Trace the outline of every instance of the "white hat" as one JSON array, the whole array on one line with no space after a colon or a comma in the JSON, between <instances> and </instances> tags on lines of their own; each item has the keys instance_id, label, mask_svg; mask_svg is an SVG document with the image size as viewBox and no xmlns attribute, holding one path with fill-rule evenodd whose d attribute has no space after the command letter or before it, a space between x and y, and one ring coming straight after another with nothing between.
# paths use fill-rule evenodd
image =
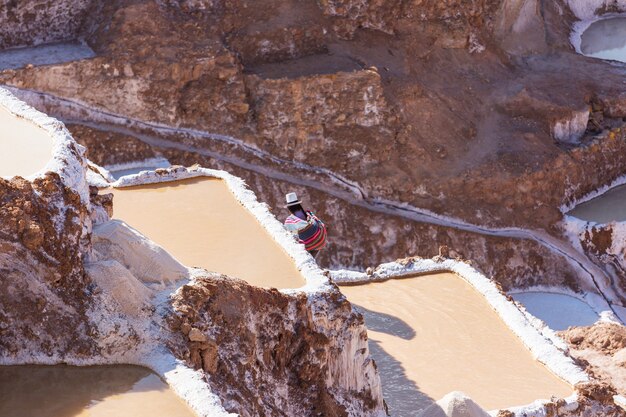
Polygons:
<instances>
[{"instance_id":1,"label":"white hat","mask_svg":"<svg viewBox=\"0 0 626 417\"><path fill-rule=\"evenodd\" d=\"M286 207L301 204L301 201L298 199L297 194L292 192L292 193L285 194L287 195L285 197L286 201Z\"/></svg>"}]
</instances>

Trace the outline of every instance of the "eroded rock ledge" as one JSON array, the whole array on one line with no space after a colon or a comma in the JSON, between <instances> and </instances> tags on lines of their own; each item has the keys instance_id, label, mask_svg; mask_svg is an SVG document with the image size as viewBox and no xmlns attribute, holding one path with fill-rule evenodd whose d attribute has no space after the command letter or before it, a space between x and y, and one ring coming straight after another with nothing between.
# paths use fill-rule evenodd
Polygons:
<instances>
[{"instance_id":1,"label":"eroded rock ledge","mask_svg":"<svg viewBox=\"0 0 626 417\"><path fill-rule=\"evenodd\" d=\"M337 289L308 297L304 294L287 295L275 290L267 290L251 286L243 281L220 277L205 276L197 279L179 289L173 298L174 313L170 320L171 328L179 336L172 347L174 352L196 368L204 371L213 390L219 394L226 409L244 416L270 415L277 416L315 415L336 416L375 414L382 409L382 398L374 363L369 357L366 334L362 316L354 312L350 304Z\"/></svg>"}]
</instances>

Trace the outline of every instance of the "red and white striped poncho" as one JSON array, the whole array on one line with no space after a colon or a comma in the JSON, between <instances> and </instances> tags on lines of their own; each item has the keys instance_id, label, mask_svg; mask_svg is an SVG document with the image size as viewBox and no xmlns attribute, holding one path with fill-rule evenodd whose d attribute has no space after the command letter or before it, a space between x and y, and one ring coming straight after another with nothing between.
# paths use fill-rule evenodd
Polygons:
<instances>
[{"instance_id":1,"label":"red and white striped poncho","mask_svg":"<svg viewBox=\"0 0 626 417\"><path fill-rule=\"evenodd\" d=\"M320 219L316 217L314 213L309 211L307 214L307 220L303 220L292 214L284 221L285 228L298 236L300 243L304 244L307 251L321 250L326 245L327 233L326 226Z\"/></svg>"}]
</instances>

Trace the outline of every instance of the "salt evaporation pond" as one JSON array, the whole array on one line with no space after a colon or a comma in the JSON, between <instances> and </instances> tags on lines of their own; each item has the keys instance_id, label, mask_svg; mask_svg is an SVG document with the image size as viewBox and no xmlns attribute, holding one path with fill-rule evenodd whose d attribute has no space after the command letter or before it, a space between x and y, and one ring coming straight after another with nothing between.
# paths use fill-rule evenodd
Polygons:
<instances>
[{"instance_id":1,"label":"salt evaporation pond","mask_svg":"<svg viewBox=\"0 0 626 417\"><path fill-rule=\"evenodd\" d=\"M196 416L181 399L177 397L159 377L146 368L134 366L104 366L80 367L57 365L59 366L0 366L0 416L7 417L188 417Z\"/></svg>"},{"instance_id":2,"label":"salt evaporation pond","mask_svg":"<svg viewBox=\"0 0 626 417\"><path fill-rule=\"evenodd\" d=\"M582 53L587 56L603 59L626 62L626 17L614 17L596 21L592 23L582 35L580 48Z\"/></svg>"},{"instance_id":3,"label":"salt evaporation pond","mask_svg":"<svg viewBox=\"0 0 626 417\"><path fill-rule=\"evenodd\" d=\"M620 186L612 189L593 199L578 205L567 214L586 221L590 221L598 223L605 223L626 221L626 186Z\"/></svg>"},{"instance_id":4,"label":"salt evaporation pond","mask_svg":"<svg viewBox=\"0 0 626 417\"><path fill-rule=\"evenodd\" d=\"M599 315L585 302L569 295L543 292L524 292L526 293L511 294L514 299L524 305L527 311L544 322L553 330L565 330L571 326L591 326L599 319Z\"/></svg>"},{"instance_id":5,"label":"salt evaporation pond","mask_svg":"<svg viewBox=\"0 0 626 417\"><path fill-rule=\"evenodd\" d=\"M528 404L538 399L548 399L552 396L565 397L572 394L573 388L550 372L545 366L534 360L529 351L505 324L483 297L466 282L455 274L443 273L354 286L345 286L340 289L364 316L368 330L370 350L378 365L386 401L393 416L416 416L416 410L425 408L451 391L462 391L487 410Z\"/></svg>"},{"instance_id":6,"label":"salt evaporation pond","mask_svg":"<svg viewBox=\"0 0 626 417\"><path fill-rule=\"evenodd\" d=\"M124 221L164 248L184 265L199 267L245 280L256 286L282 288L295 288L304 285L305 280L296 268L293 260L278 244L250 212L238 202L223 180L203 178L124 188L114 189L114 217Z\"/></svg>"},{"instance_id":7,"label":"salt evaporation pond","mask_svg":"<svg viewBox=\"0 0 626 417\"><path fill-rule=\"evenodd\" d=\"M24 177L34 174L44 168L52 156L53 141L51 136L45 131L30 121L16 116L0 106L0 177L12 177L18 175Z\"/></svg>"},{"instance_id":8,"label":"salt evaporation pond","mask_svg":"<svg viewBox=\"0 0 626 417\"><path fill-rule=\"evenodd\" d=\"M122 169L114 170L109 170L112 176L116 181L123 177L138 174L143 171L153 171L160 168L167 168L172 165L165 159L159 159L150 161L144 165L139 166L131 168Z\"/></svg>"},{"instance_id":9,"label":"salt evaporation pond","mask_svg":"<svg viewBox=\"0 0 626 417\"><path fill-rule=\"evenodd\" d=\"M88 46L82 43L74 41L64 42L40 45L31 47L13 48L0 51L0 70L12 69L16 69L31 65L37 66L55 64L91 58L96 56L92 49Z\"/></svg>"}]
</instances>

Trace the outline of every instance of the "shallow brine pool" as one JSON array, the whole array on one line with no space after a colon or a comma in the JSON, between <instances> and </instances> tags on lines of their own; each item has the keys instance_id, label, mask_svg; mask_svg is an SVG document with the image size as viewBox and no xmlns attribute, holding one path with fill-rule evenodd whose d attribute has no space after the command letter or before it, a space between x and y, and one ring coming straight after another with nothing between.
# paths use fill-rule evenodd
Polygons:
<instances>
[{"instance_id":1,"label":"shallow brine pool","mask_svg":"<svg viewBox=\"0 0 626 417\"><path fill-rule=\"evenodd\" d=\"M590 221L598 223L605 223L626 221L626 185L613 188L597 197L588 201L578 205L567 214L586 221Z\"/></svg>"},{"instance_id":2,"label":"shallow brine pool","mask_svg":"<svg viewBox=\"0 0 626 417\"><path fill-rule=\"evenodd\" d=\"M52 157L53 139L47 132L30 121L15 116L0 105L0 177L12 177L18 175L24 177L32 175L43 169Z\"/></svg>"},{"instance_id":3,"label":"shallow brine pool","mask_svg":"<svg viewBox=\"0 0 626 417\"><path fill-rule=\"evenodd\" d=\"M580 50L584 55L596 58L626 62L626 17L615 17L595 21L582 33Z\"/></svg>"},{"instance_id":4,"label":"shallow brine pool","mask_svg":"<svg viewBox=\"0 0 626 417\"><path fill-rule=\"evenodd\" d=\"M160 168L165 168L172 167L168 160L164 159L154 159L156 160L147 161L145 164L129 168L110 170L112 176L116 181L123 177L138 174L144 171L154 171Z\"/></svg>"},{"instance_id":5,"label":"shallow brine pool","mask_svg":"<svg viewBox=\"0 0 626 417\"><path fill-rule=\"evenodd\" d=\"M572 394L573 388L550 372L545 366L533 359L530 352L500 318L480 293L455 274L445 273L340 288L347 297L364 316L368 330L371 353L378 365L385 399L393 416L415 416L417 410L425 408L451 391L462 391L487 410L528 404L538 399L548 399L552 396L565 397Z\"/></svg>"},{"instance_id":6,"label":"shallow brine pool","mask_svg":"<svg viewBox=\"0 0 626 417\"><path fill-rule=\"evenodd\" d=\"M0 51L0 70L13 69L22 68L30 64L36 66L56 64L91 58L95 57L93 50L86 45L76 41L70 41L27 47L9 49Z\"/></svg>"},{"instance_id":7,"label":"shallow brine pool","mask_svg":"<svg viewBox=\"0 0 626 417\"><path fill-rule=\"evenodd\" d=\"M527 311L544 322L553 330L565 330L569 327L574 326L590 326L598 321L599 316L587 303L569 295L544 292L525 292L523 293L511 294L514 299L524 305Z\"/></svg>"},{"instance_id":8,"label":"shallow brine pool","mask_svg":"<svg viewBox=\"0 0 626 417\"><path fill-rule=\"evenodd\" d=\"M55 366L0 366L0 416L5 417L192 417L196 416L181 399L177 397L159 377L148 369L136 366L102 366L80 367L57 365Z\"/></svg>"},{"instance_id":9,"label":"shallow brine pool","mask_svg":"<svg viewBox=\"0 0 626 417\"><path fill-rule=\"evenodd\" d=\"M164 248L184 265L199 267L245 280L257 286L283 288L298 288L306 283L292 259L247 209L237 200L223 180L204 177L200 178L150 185L114 189L114 218L124 221Z\"/></svg>"}]
</instances>

